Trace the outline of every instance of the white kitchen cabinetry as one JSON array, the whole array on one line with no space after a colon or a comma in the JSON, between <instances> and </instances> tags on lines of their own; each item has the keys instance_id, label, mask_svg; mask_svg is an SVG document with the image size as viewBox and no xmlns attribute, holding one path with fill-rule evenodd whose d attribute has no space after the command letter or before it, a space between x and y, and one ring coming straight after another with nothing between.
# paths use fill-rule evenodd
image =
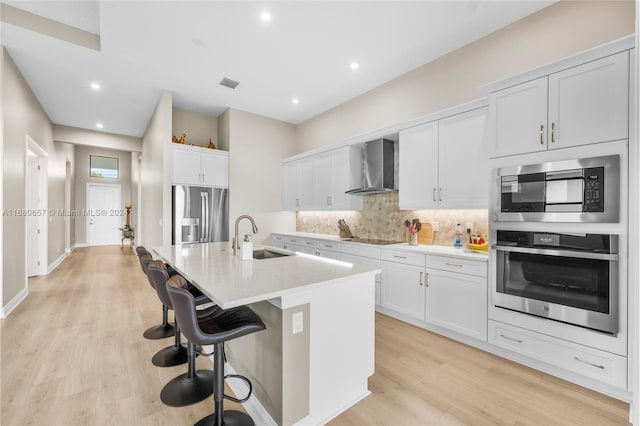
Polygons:
<instances>
[{"instance_id":1,"label":"white kitchen cabinetry","mask_svg":"<svg viewBox=\"0 0 640 426\"><path fill-rule=\"evenodd\" d=\"M284 162L285 186L285 195L284 206L286 210L362 210L362 200L360 196L344 194L348 190L361 186L361 149L351 146L346 146L298 159Z\"/></svg>"},{"instance_id":2,"label":"white kitchen cabinetry","mask_svg":"<svg viewBox=\"0 0 640 426\"><path fill-rule=\"evenodd\" d=\"M284 210L294 211L298 209L300 204L300 162L294 161L284 163Z\"/></svg>"},{"instance_id":3,"label":"white kitchen cabinetry","mask_svg":"<svg viewBox=\"0 0 640 426\"><path fill-rule=\"evenodd\" d=\"M487 107L482 107L400 131L399 152L399 207L406 210L442 208L484 208L488 207L489 189L489 174L488 157L486 153L487 135L486 123L487 117Z\"/></svg>"},{"instance_id":4,"label":"white kitchen cabinetry","mask_svg":"<svg viewBox=\"0 0 640 426\"><path fill-rule=\"evenodd\" d=\"M421 321L425 321L425 255L418 253L408 253L403 251L387 250L381 250L381 259L391 259L395 261L381 260L382 275L381 296L381 306L385 308Z\"/></svg>"},{"instance_id":5,"label":"white kitchen cabinetry","mask_svg":"<svg viewBox=\"0 0 640 426\"><path fill-rule=\"evenodd\" d=\"M228 152L224 151L212 150L196 147L177 145L172 146L173 160L173 184L192 185L219 187L228 187Z\"/></svg>"},{"instance_id":6,"label":"white kitchen cabinetry","mask_svg":"<svg viewBox=\"0 0 640 426\"><path fill-rule=\"evenodd\" d=\"M380 258L380 248L354 243L346 243L342 245L341 252L342 250L341 260L346 262L355 263L364 263L379 268L381 267ZM381 274L376 274L376 286L375 301L376 305L380 305L381 301L381 281L382 279Z\"/></svg>"},{"instance_id":7,"label":"white kitchen cabinetry","mask_svg":"<svg viewBox=\"0 0 640 426\"><path fill-rule=\"evenodd\" d=\"M426 321L433 324L483 341L487 341L487 263L478 261L448 257L429 255L427 259L427 265L425 282L426 290Z\"/></svg>"},{"instance_id":8,"label":"white kitchen cabinetry","mask_svg":"<svg viewBox=\"0 0 640 426\"><path fill-rule=\"evenodd\" d=\"M418 209L427 209L437 207L438 153L438 123L435 121L400 131L399 140L399 205L401 209L409 210Z\"/></svg>"},{"instance_id":9,"label":"white kitchen cabinetry","mask_svg":"<svg viewBox=\"0 0 640 426\"><path fill-rule=\"evenodd\" d=\"M494 92L489 95L489 106L490 126L489 133L491 157L499 157L623 139L628 138L629 53L625 51Z\"/></svg>"},{"instance_id":10,"label":"white kitchen cabinetry","mask_svg":"<svg viewBox=\"0 0 640 426\"><path fill-rule=\"evenodd\" d=\"M627 358L614 354L531 331L495 321L489 320L489 332L488 341L495 345L546 363L556 368L560 368L612 385L621 389L627 389Z\"/></svg>"}]
</instances>

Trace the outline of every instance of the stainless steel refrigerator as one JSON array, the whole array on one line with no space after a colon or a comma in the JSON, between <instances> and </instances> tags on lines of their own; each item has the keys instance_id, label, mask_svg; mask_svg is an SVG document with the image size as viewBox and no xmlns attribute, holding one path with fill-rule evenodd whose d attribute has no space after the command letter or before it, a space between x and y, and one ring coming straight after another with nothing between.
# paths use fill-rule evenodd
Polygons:
<instances>
[{"instance_id":1,"label":"stainless steel refrigerator","mask_svg":"<svg viewBox=\"0 0 640 426\"><path fill-rule=\"evenodd\" d=\"M214 242L229 241L228 230L228 189L222 188L201 187L182 185L173 185L172 190L172 244Z\"/></svg>"}]
</instances>

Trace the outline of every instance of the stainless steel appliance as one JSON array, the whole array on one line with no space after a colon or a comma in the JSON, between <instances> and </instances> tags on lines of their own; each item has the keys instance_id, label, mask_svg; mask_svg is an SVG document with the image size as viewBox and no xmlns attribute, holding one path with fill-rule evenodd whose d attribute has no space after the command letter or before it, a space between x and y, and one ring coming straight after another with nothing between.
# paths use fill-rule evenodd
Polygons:
<instances>
[{"instance_id":1,"label":"stainless steel appliance","mask_svg":"<svg viewBox=\"0 0 640 426\"><path fill-rule=\"evenodd\" d=\"M364 157L362 165L362 187L346 191L346 194L361 195L368 195L399 192L395 187L394 181L395 169L395 145L394 141L382 138L365 143L364 153Z\"/></svg>"},{"instance_id":2,"label":"stainless steel appliance","mask_svg":"<svg viewBox=\"0 0 640 426\"><path fill-rule=\"evenodd\" d=\"M551 319L612 334L618 333L618 235L584 234L567 234L497 230L497 243L491 247L496 256L497 275L492 297L493 306Z\"/></svg>"},{"instance_id":3,"label":"stainless steel appliance","mask_svg":"<svg viewBox=\"0 0 640 426\"><path fill-rule=\"evenodd\" d=\"M228 189L223 188L200 187L181 185L173 185L172 190L172 244L214 242L229 241L228 228Z\"/></svg>"},{"instance_id":4,"label":"stainless steel appliance","mask_svg":"<svg viewBox=\"0 0 640 426\"><path fill-rule=\"evenodd\" d=\"M620 181L620 155L606 156L503 168L493 170L497 185L494 200L495 221L565 222L597 222L615 223L619 221Z\"/></svg>"}]
</instances>

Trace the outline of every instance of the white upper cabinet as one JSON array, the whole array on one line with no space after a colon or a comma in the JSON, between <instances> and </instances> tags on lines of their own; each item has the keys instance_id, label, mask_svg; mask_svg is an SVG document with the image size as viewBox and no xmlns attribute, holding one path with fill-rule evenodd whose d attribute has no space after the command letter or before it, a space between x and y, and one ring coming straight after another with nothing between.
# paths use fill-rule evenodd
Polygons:
<instances>
[{"instance_id":1,"label":"white upper cabinet","mask_svg":"<svg viewBox=\"0 0 640 426\"><path fill-rule=\"evenodd\" d=\"M512 155L546 150L547 141L546 134L547 110L547 77L544 77L493 93L489 97L489 106L490 128L489 132L490 148L490 156L494 157Z\"/></svg>"},{"instance_id":2,"label":"white upper cabinet","mask_svg":"<svg viewBox=\"0 0 640 426\"><path fill-rule=\"evenodd\" d=\"M228 187L228 152L174 144L172 148L173 158L173 184L193 185L217 187Z\"/></svg>"},{"instance_id":3,"label":"white upper cabinet","mask_svg":"<svg viewBox=\"0 0 640 426\"><path fill-rule=\"evenodd\" d=\"M361 149L353 146L346 146L294 160L284 162L285 186L285 194L284 209L289 210L362 210L362 200L360 196L344 194L348 190L361 186Z\"/></svg>"},{"instance_id":4,"label":"white upper cabinet","mask_svg":"<svg viewBox=\"0 0 640 426\"><path fill-rule=\"evenodd\" d=\"M629 66L629 54L627 50L619 53L579 65L489 94L490 118L490 157L499 157L624 139L628 138Z\"/></svg>"},{"instance_id":5,"label":"white upper cabinet","mask_svg":"<svg viewBox=\"0 0 640 426\"><path fill-rule=\"evenodd\" d=\"M628 138L629 52L623 52L563 71L549 75L549 121L551 136L548 144L551 149L624 139Z\"/></svg>"},{"instance_id":6,"label":"white upper cabinet","mask_svg":"<svg viewBox=\"0 0 640 426\"><path fill-rule=\"evenodd\" d=\"M489 173L487 149L487 107L481 107L476 109L447 117L437 121L427 123L400 131L399 154L399 209L408 210L444 208L484 208L488 207L489 189Z\"/></svg>"},{"instance_id":7,"label":"white upper cabinet","mask_svg":"<svg viewBox=\"0 0 640 426\"><path fill-rule=\"evenodd\" d=\"M433 208L437 206L438 166L438 122L436 121L400 131L399 136L399 205L401 209L409 210Z\"/></svg>"},{"instance_id":8,"label":"white upper cabinet","mask_svg":"<svg viewBox=\"0 0 640 426\"><path fill-rule=\"evenodd\" d=\"M489 189L490 175L487 148L487 108L485 107L439 120L438 174L439 178L438 192L439 196L438 201L442 207L451 208L487 208L489 204L490 188Z\"/></svg>"},{"instance_id":9,"label":"white upper cabinet","mask_svg":"<svg viewBox=\"0 0 640 426\"><path fill-rule=\"evenodd\" d=\"M300 204L300 165L298 161L284 162L284 209L293 211L298 209Z\"/></svg>"}]
</instances>

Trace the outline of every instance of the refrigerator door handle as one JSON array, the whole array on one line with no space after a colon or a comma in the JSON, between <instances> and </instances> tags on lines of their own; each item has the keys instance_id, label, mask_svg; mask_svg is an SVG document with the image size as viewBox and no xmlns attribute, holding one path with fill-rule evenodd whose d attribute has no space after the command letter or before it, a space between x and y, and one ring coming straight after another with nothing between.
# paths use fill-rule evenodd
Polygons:
<instances>
[{"instance_id":1,"label":"refrigerator door handle","mask_svg":"<svg viewBox=\"0 0 640 426\"><path fill-rule=\"evenodd\" d=\"M206 193L202 192L200 193L201 199L201 218L200 235L200 239L199 237L200 242L204 242L204 237L205 217L205 210L206 206L205 201L205 194Z\"/></svg>"},{"instance_id":2,"label":"refrigerator door handle","mask_svg":"<svg viewBox=\"0 0 640 426\"><path fill-rule=\"evenodd\" d=\"M204 238L204 242L209 242L210 228L209 204L209 201L208 192L204 192L205 200L205 221Z\"/></svg>"}]
</instances>

